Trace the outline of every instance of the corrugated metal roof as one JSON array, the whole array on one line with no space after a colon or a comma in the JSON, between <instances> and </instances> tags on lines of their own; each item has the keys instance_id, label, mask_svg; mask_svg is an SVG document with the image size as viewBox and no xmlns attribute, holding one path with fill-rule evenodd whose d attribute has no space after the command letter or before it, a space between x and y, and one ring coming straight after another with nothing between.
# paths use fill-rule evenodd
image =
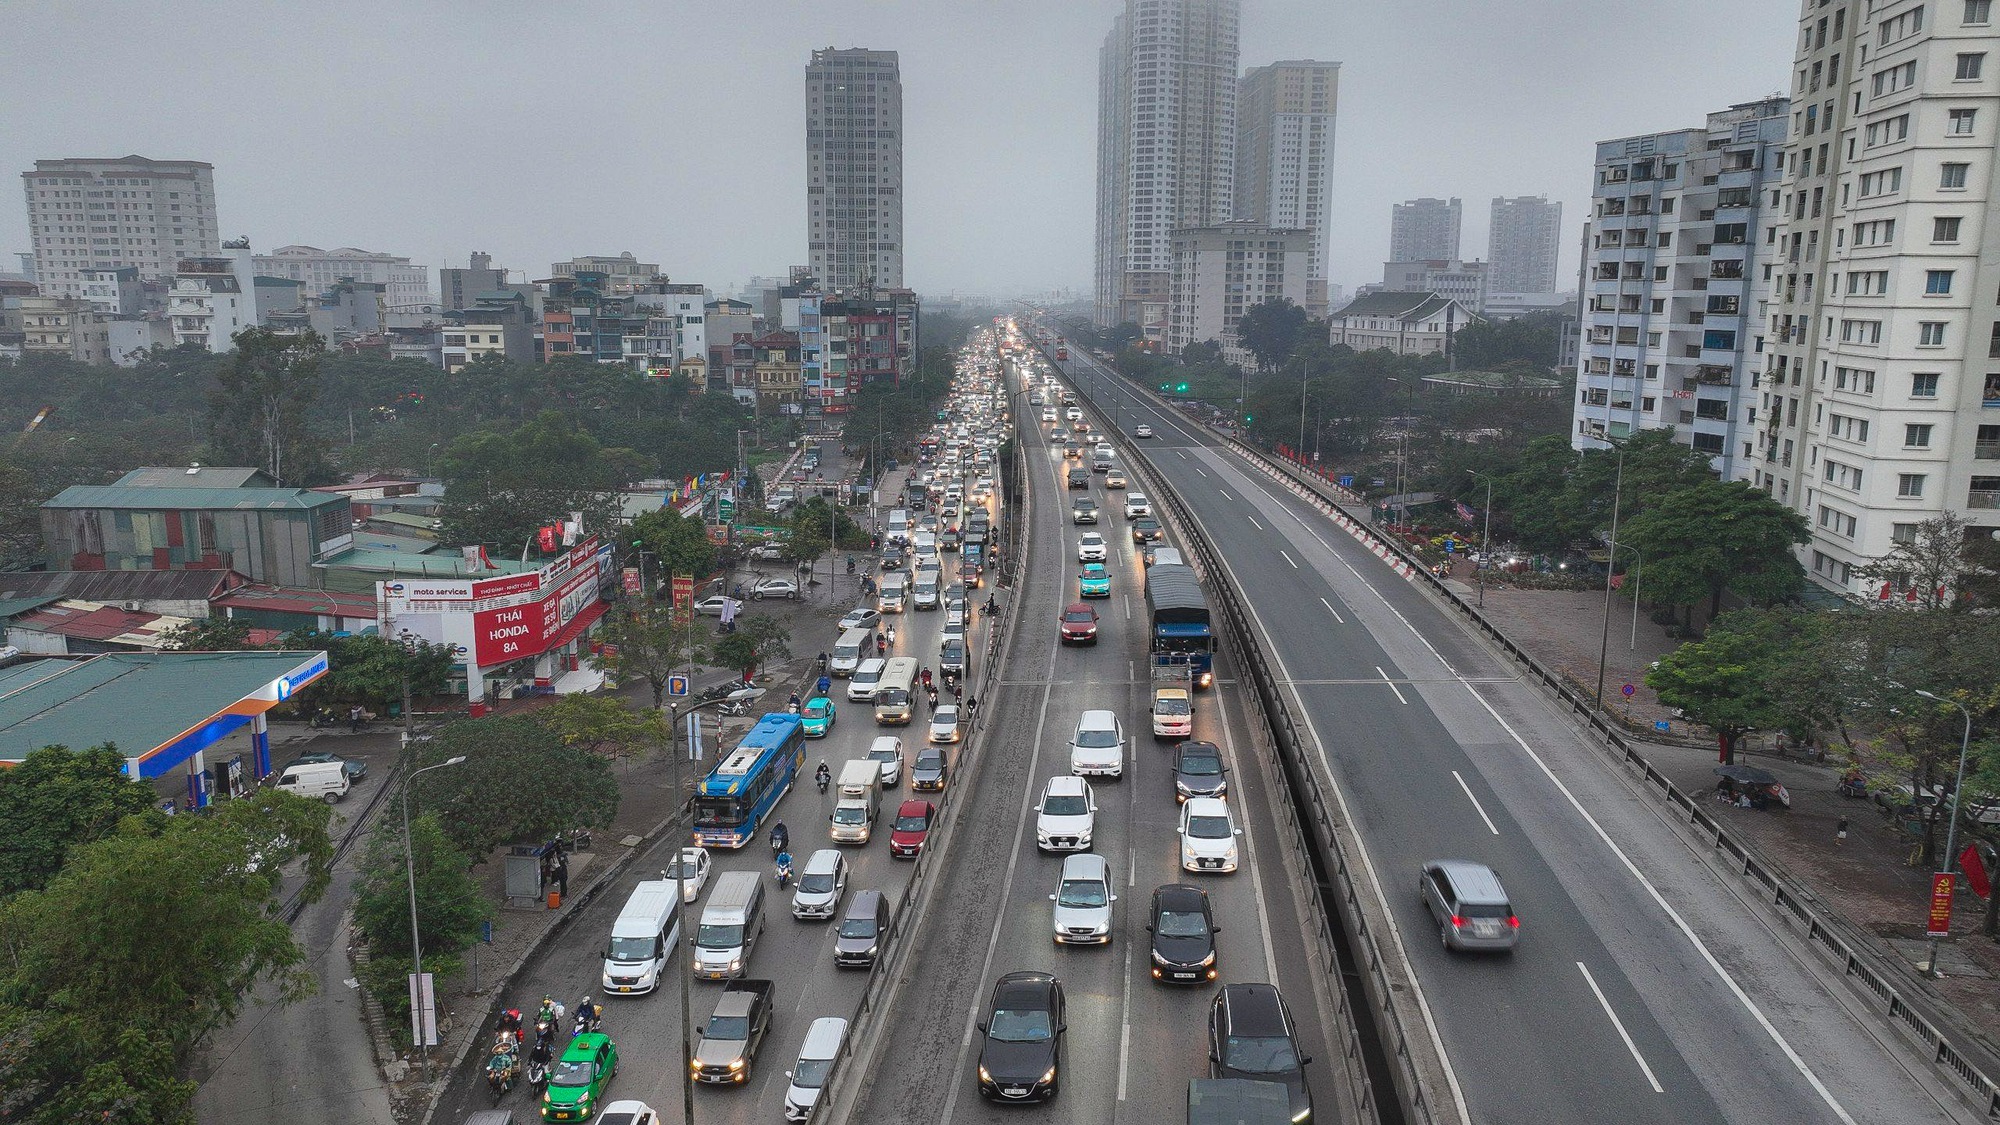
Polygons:
<instances>
[{"instance_id":1,"label":"corrugated metal roof","mask_svg":"<svg viewBox=\"0 0 2000 1125\"><path fill-rule=\"evenodd\" d=\"M302 489L170 487L151 487L115 484L99 486L70 486L44 504L45 508L68 509L187 510L310 510L329 505L349 503L346 496L316 493Z\"/></svg>"},{"instance_id":2,"label":"corrugated metal roof","mask_svg":"<svg viewBox=\"0 0 2000 1125\"><path fill-rule=\"evenodd\" d=\"M72 598L98 602L153 601L205 601L246 579L229 570L196 569L192 570L141 570L51 571L0 573L0 599Z\"/></svg>"},{"instance_id":3,"label":"corrugated metal roof","mask_svg":"<svg viewBox=\"0 0 2000 1125\"><path fill-rule=\"evenodd\" d=\"M187 467L163 466L143 467L130 471L113 483L120 485L170 488L187 487L240 488L247 487L275 487L275 481L261 470L253 467L221 467L196 465Z\"/></svg>"}]
</instances>

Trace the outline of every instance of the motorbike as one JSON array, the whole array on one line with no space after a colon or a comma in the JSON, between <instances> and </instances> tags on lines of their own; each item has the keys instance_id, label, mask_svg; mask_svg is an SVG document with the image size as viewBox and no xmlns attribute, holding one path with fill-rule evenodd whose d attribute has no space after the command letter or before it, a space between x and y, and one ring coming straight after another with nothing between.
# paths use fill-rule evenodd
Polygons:
<instances>
[{"instance_id":1,"label":"motorbike","mask_svg":"<svg viewBox=\"0 0 2000 1125\"><path fill-rule=\"evenodd\" d=\"M787 888L792 878L792 865L788 862L780 862L775 865L776 878L781 889Z\"/></svg>"},{"instance_id":2,"label":"motorbike","mask_svg":"<svg viewBox=\"0 0 2000 1125\"><path fill-rule=\"evenodd\" d=\"M602 1021L601 1015L602 1011L601 1005L586 1002L580 1005L573 1020L572 1038L600 1030Z\"/></svg>"},{"instance_id":3,"label":"motorbike","mask_svg":"<svg viewBox=\"0 0 2000 1125\"><path fill-rule=\"evenodd\" d=\"M819 793L823 796L827 793L830 785L831 777L829 773L821 773L816 776L816 782Z\"/></svg>"},{"instance_id":4,"label":"motorbike","mask_svg":"<svg viewBox=\"0 0 2000 1125\"><path fill-rule=\"evenodd\" d=\"M532 1088L538 1091L544 1088L548 1083L553 1065L553 1051L547 1040L538 1040L528 1057L526 1065L526 1076Z\"/></svg>"},{"instance_id":5,"label":"motorbike","mask_svg":"<svg viewBox=\"0 0 2000 1125\"><path fill-rule=\"evenodd\" d=\"M519 1076L519 1066L516 1055L510 1051L498 1050L489 1059L486 1068L486 1077L496 1103L512 1089Z\"/></svg>"},{"instance_id":6,"label":"motorbike","mask_svg":"<svg viewBox=\"0 0 2000 1125\"><path fill-rule=\"evenodd\" d=\"M789 836L788 831L781 826L773 829L770 835L769 840L774 856L788 850Z\"/></svg>"}]
</instances>

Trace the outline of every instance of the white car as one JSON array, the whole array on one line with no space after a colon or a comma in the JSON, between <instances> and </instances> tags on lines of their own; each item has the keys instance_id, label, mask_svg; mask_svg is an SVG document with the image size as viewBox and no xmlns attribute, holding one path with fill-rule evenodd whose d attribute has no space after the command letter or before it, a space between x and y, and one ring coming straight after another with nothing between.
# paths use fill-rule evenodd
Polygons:
<instances>
[{"instance_id":1,"label":"white car","mask_svg":"<svg viewBox=\"0 0 2000 1125\"><path fill-rule=\"evenodd\" d=\"M689 846L681 849L677 861L670 861L662 874L662 878L670 880L685 878L684 891L684 902L696 901L704 888L711 871L711 856L705 847Z\"/></svg>"},{"instance_id":2,"label":"white car","mask_svg":"<svg viewBox=\"0 0 2000 1125\"><path fill-rule=\"evenodd\" d=\"M752 547L748 553L749 558L767 561L782 561L785 556L783 546L773 543L763 543Z\"/></svg>"},{"instance_id":3,"label":"white car","mask_svg":"<svg viewBox=\"0 0 2000 1125\"><path fill-rule=\"evenodd\" d=\"M1105 487L1112 489L1122 489L1128 486L1128 479L1123 470L1114 466L1107 471L1105 481Z\"/></svg>"},{"instance_id":4,"label":"white car","mask_svg":"<svg viewBox=\"0 0 2000 1125\"><path fill-rule=\"evenodd\" d=\"M1150 516L1152 512L1150 503L1147 497L1137 492L1128 492L1125 497L1124 508L1124 515L1129 519Z\"/></svg>"},{"instance_id":5,"label":"white car","mask_svg":"<svg viewBox=\"0 0 2000 1125\"><path fill-rule=\"evenodd\" d=\"M777 577L759 580L749 593L751 599L780 598L797 600L800 595L800 588L797 582L790 578Z\"/></svg>"},{"instance_id":6,"label":"white car","mask_svg":"<svg viewBox=\"0 0 2000 1125\"><path fill-rule=\"evenodd\" d=\"M1121 725L1113 711L1101 709L1083 711L1070 743L1072 773L1079 776L1089 775L1119 777L1122 773L1125 741Z\"/></svg>"},{"instance_id":7,"label":"white car","mask_svg":"<svg viewBox=\"0 0 2000 1125\"><path fill-rule=\"evenodd\" d=\"M1091 786L1081 778L1072 776L1056 776L1049 779L1041 799L1037 804L1036 843L1040 851L1088 851L1092 845L1096 807Z\"/></svg>"},{"instance_id":8,"label":"white car","mask_svg":"<svg viewBox=\"0 0 2000 1125\"><path fill-rule=\"evenodd\" d=\"M1063 863L1056 892L1049 896L1054 905L1052 915L1054 940L1060 944L1106 944L1112 940L1112 905L1118 897L1111 892L1108 866L1102 856L1092 853L1068 856Z\"/></svg>"},{"instance_id":9,"label":"white car","mask_svg":"<svg viewBox=\"0 0 2000 1125\"><path fill-rule=\"evenodd\" d=\"M858 628L866 628L871 629L877 627L881 620L881 615L878 610L866 607L856 607L843 616L837 624L837 628L842 631Z\"/></svg>"},{"instance_id":10,"label":"white car","mask_svg":"<svg viewBox=\"0 0 2000 1125\"><path fill-rule=\"evenodd\" d=\"M1105 562L1108 557L1108 548L1102 535L1095 532L1087 532L1080 537L1077 553L1078 562Z\"/></svg>"},{"instance_id":11,"label":"white car","mask_svg":"<svg viewBox=\"0 0 2000 1125\"><path fill-rule=\"evenodd\" d=\"M961 738L960 715L956 705L946 704L939 707L931 714L928 737L931 743L957 743Z\"/></svg>"},{"instance_id":12,"label":"white car","mask_svg":"<svg viewBox=\"0 0 2000 1125\"><path fill-rule=\"evenodd\" d=\"M872 702L886 665L886 660L879 657L869 657L859 662L850 678L846 693L849 702Z\"/></svg>"},{"instance_id":13,"label":"white car","mask_svg":"<svg viewBox=\"0 0 2000 1125\"><path fill-rule=\"evenodd\" d=\"M803 867L796 882L791 910L794 917L800 919L829 920L836 916L848 882L849 869L842 852L834 848L823 848L812 853Z\"/></svg>"},{"instance_id":14,"label":"white car","mask_svg":"<svg viewBox=\"0 0 2000 1125\"><path fill-rule=\"evenodd\" d=\"M621 1100L605 1104L597 1121L597 1125L662 1125L665 1120L647 1103L637 1100Z\"/></svg>"},{"instance_id":15,"label":"white car","mask_svg":"<svg viewBox=\"0 0 2000 1125\"><path fill-rule=\"evenodd\" d=\"M1226 873L1237 870L1239 856L1236 838L1242 833L1235 825L1226 800L1212 797L1196 797L1188 800L1182 806L1180 824L1180 865L1184 871Z\"/></svg>"},{"instance_id":16,"label":"white car","mask_svg":"<svg viewBox=\"0 0 2000 1125\"><path fill-rule=\"evenodd\" d=\"M733 603L737 609L741 609L742 603L723 594L716 594L695 602L694 610L700 614L722 617L726 608Z\"/></svg>"},{"instance_id":17,"label":"white car","mask_svg":"<svg viewBox=\"0 0 2000 1125\"><path fill-rule=\"evenodd\" d=\"M1147 424L1140 424L1135 427L1134 433L1135 437L1142 438L1150 438L1154 436L1153 428Z\"/></svg>"},{"instance_id":18,"label":"white car","mask_svg":"<svg viewBox=\"0 0 2000 1125\"><path fill-rule=\"evenodd\" d=\"M866 759L879 763L881 785L885 790L900 786L904 761L902 740L895 736L878 736L872 741Z\"/></svg>"}]
</instances>

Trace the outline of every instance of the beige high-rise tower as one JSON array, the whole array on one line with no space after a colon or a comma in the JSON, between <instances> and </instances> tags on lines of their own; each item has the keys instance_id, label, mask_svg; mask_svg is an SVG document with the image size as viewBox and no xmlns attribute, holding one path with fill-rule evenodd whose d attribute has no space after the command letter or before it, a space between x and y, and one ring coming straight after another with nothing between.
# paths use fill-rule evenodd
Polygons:
<instances>
[{"instance_id":1,"label":"beige high-rise tower","mask_svg":"<svg viewBox=\"0 0 2000 1125\"><path fill-rule=\"evenodd\" d=\"M829 48L814 51L807 69L808 228L810 265L821 286L831 290L853 289L867 282L878 288L903 287L903 117L898 55L893 51Z\"/></svg>"},{"instance_id":2,"label":"beige high-rise tower","mask_svg":"<svg viewBox=\"0 0 2000 1125\"><path fill-rule=\"evenodd\" d=\"M81 296L84 271L94 268L137 267L142 278L172 278L180 260L221 255L212 166L206 162L157 160L130 155L124 158L75 158L37 161L34 170L22 173L36 273L43 296Z\"/></svg>"},{"instance_id":3,"label":"beige high-rise tower","mask_svg":"<svg viewBox=\"0 0 2000 1125\"><path fill-rule=\"evenodd\" d=\"M1326 316L1332 164L1334 149L1339 63L1292 59L1249 69L1239 82L1234 202L1236 217L1278 228L1302 229L1311 232L1304 305L1311 316Z\"/></svg>"}]
</instances>

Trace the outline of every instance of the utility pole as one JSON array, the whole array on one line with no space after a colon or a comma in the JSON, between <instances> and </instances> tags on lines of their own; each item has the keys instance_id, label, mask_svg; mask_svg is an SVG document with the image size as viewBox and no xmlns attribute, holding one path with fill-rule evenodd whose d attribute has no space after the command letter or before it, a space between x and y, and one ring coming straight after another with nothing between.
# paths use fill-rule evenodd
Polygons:
<instances>
[{"instance_id":1,"label":"utility pole","mask_svg":"<svg viewBox=\"0 0 2000 1125\"><path fill-rule=\"evenodd\" d=\"M1614 505L1610 530L1610 547L1607 552L1607 575L1605 585L1603 617L1599 665L1595 697L1597 710L1602 710L1606 660L1608 655L1608 633L1618 525L1622 498L1622 475L1624 447L1618 446L1618 460L1614 488Z\"/></svg>"},{"instance_id":2,"label":"utility pole","mask_svg":"<svg viewBox=\"0 0 2000 1125\"><path fill-rule=\"evenodd\" d=\"M1492 479L1490 474L1468 469L1468 473L1485 482L1486 490L1481 545L1481 557L1475 568L1475 574L1478 581L1478 604L1483 609L1484 581L1484 574L1491 562L1490 541L1490 524L1492 489Z\"/></svg>"}]
</instances>

